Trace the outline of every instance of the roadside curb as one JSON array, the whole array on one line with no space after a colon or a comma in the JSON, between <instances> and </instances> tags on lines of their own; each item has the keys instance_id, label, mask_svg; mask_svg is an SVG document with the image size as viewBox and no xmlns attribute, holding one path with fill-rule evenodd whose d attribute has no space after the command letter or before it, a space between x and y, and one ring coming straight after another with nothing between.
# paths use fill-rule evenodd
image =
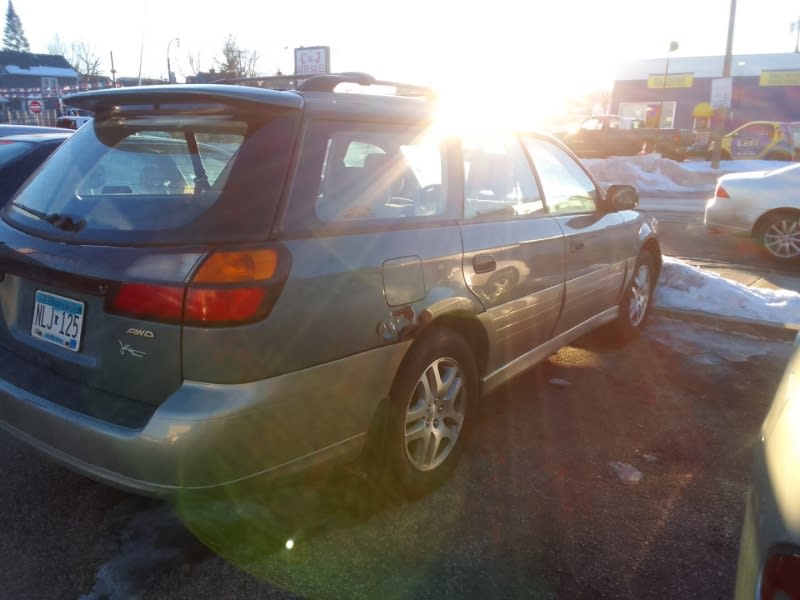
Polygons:
<instances>
[{"instance_id":1,"label":"roadside curb","mask_svg":"<svg viewBox=\"0 0 800 600\"><path fill-rule=\"evenodd\" d=\"M784 340L793 340L800 330L800 323L778 323L760 320L735 318L706 312L654 306L653 314L659 316L704 324L721 329L730 330L760 337Z\"/></svg>"}]
</instances>

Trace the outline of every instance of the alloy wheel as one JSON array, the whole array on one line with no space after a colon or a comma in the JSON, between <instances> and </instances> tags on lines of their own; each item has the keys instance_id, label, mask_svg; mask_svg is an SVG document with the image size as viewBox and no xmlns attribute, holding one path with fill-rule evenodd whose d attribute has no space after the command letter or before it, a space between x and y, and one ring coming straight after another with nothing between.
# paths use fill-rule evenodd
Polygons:
<instances>
[{"instance_id":1,"label":"alloy wheel","mask_svg":"<svg viewBox=\"0 0 800 600\"><path fill-rule=\"evenodd\" d=\"M774 220L770 224L764 232L763 239L764 245L767 251L777 258L784 259L793 259L800 256L800 218L796 216L791 216L787 215Z\"/></svg>"},{"instance_id":2,"label":"alloy wheel","mask_svg":"<svg viewBox=\"0 0 800 600\"><path fill-rule=\"evenodd\" d=\"M425 369L414 387L406 414L404 443L407 457L413 467L420 471L430 471L435 469L445 461L454 448L462 430L467 400L467 393L464 374L460 365L452 358L437 358Z\"/></svg>"},{"instance_id":3,"label":"alloy wheel","mask_svg":"<svg viewBox=\"0 0 800 600\"><path fill-rule=\"evenodd\" d=\"M638 327L644 319L649 304L651 291L650 272L648 265L642 263L638 268L633 279L631 291L631 299L629 305L629 322L634 327Z\"/></svg>"}]
</instances>

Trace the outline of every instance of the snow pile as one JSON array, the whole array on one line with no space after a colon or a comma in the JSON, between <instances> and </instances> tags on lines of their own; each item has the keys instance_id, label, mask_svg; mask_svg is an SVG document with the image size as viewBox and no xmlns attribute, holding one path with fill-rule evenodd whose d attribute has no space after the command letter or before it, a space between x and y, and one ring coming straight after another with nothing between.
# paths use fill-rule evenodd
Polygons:
<instances>
[{"instance_id":1,"label":"snow pile","mask_svg":"<svg viewBox=\"0 0 800 600\"><path fill-rule=\"evenodd\" d=\"M645 155L612 157L605 159L583 159L584 163L595 176L605 185L613 183L635 185L640 192L650 193L661 192L697 192L708 193L713 192L718 177L727 173L749 171L761 171L784 167L788 163L777 161L764 161L746 160L721 162L719 169L712 169L708 161L688 161L681 163L664 158L659 153Z\"/></svg>"},{"instance_id":2,"label":"snow pile","mask_svg":"<svg viewBox=\"0 0 800 600\"><path fill-rule=\"evenodd\" d=\"M677 259L664 256L662 270L655 296L655 305L663 307L699 311L731 317L765 321L776 323L800 323L800 293L783 289L775 290L748 287L737 282L726 279L715 273L697 268Z\"/></svg>"}]
</instances>

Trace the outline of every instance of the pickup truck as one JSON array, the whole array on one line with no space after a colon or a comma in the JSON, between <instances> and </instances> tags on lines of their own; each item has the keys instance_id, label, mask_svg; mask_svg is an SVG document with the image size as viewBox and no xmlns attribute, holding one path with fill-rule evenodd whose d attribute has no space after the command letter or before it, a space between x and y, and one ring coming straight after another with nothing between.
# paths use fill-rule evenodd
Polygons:
<instances>
[{"instance_id":1,"label":"pickup truck","mask_svg":"<svg viewBox=\"0 0 800 600\"><path fill-rule=\"evenodd\" d=\"M603 158L614 155L628 156L646 152L659 152L665 157L681 162L686 158L688 149L694 142L696 133L692 130L647 128L639 127L625 128L622 120L618 115L596 115L584 121L577 130L563 133L557 136L580 158Z\"/></svg>"}]
</instances>

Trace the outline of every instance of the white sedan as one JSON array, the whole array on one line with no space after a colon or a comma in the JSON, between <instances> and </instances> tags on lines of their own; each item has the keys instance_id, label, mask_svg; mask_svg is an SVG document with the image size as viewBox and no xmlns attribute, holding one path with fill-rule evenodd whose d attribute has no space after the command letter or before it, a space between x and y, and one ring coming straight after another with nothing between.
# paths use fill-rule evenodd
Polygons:
<instances>
[{"instance_id":1,"label":"white sedan","mask_svg":"<svg viewBox=\"0 0 800 600\"><path fill-rule=\"evenodd\" d=\"M753 237L762 249L771 257L782 262L800 261L800 164L794 164L776 170L727 174L718 179L714 197L707 202L705 213L705 225L708 230L725 232Z\"/></svg>"}]
</instances>

